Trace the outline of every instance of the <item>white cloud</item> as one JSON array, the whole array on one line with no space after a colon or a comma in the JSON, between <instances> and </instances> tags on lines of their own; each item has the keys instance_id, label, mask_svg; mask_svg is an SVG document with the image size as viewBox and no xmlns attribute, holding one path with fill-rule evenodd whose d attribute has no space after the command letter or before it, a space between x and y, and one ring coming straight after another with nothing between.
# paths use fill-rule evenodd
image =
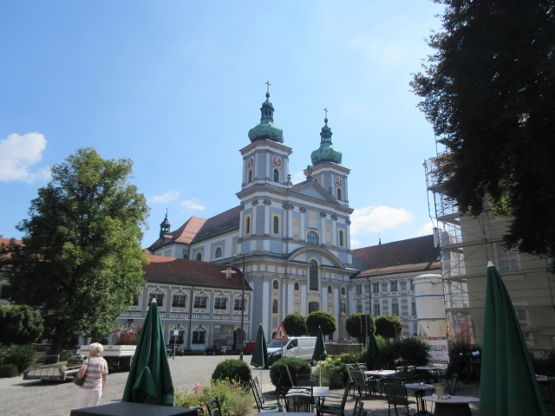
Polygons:
<instances>
[{"instance_id":1,"label":"white cloud","mask_svg":"<svg viewBox=\"0 0 555 416\"><path fill-rule=\"evenodd\" d=\"M205 206L200 204L196 199L192 199L188 200L182 201L180 205L185 208L191 210L205 210L206 208Z\"/></svg>"},{"instance_id":2,"label":"white cloud","mask_svg":"<svg viewBox=\"0 0 555 416\"><path fill-rule=\"evenodd\" d=\"M431 221L427 223L424 226L418 230L418 236L424 236L428 235L433 234L433 229L435 226L435 224Z\"/></svg>"},{"instance_id":3,"label":"white cloud","mask_svg":"<svg viewBox=\"0 0 555 416\"><path fill-rule=\"evenodd\" d=\"M177 191L171 191L161 195L154 196L148 200L150 201L148 202L157 203L167 203L173 200L176 200L179 196L179 192Z\"/></svg>"},{"instance_id":4,"label":"white cloud","mask_svg":"<svg viewBox=\"0 0 555 416\"><path fill-rule=\"evenodd\" d=\"M15 133L10 135L5 139L0 141L0 180L5 182L18 181L30 183L34 181L48 178L50 174L49 168L40 168L33 172L30 168L42 160L42 154L45 149L47 141L43 135L37 132L20 135Z\"/></svg>"},{"instance_id":5,"label":"white cloud","mask_svg":"<svg viewBox=\"0 0 555 416\"><path fill-rule=\"evenodd\" d=\"M402 208L398 209L385 206L378 206L376 207L371 206L359 209L355 209L351 217L352 222L350 227L352 235L361 234L371 232L377 232L386 229L391 229L403 224L410 224L413 217L408 211Z\"/></svg>"}]
</instances>

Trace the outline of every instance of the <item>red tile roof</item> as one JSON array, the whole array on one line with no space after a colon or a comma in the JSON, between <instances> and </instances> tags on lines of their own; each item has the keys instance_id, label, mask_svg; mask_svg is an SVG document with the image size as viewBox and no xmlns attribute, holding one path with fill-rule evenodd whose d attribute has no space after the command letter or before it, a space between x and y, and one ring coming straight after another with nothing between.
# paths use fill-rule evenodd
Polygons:
<instances>
[{"instance_id":1,"label":"red tile roof","mask_svg":"<svg viewBox=\"0 0 555 416\"><path fill-rule=\"evenodd\" d=\"M186 244L190 243L203 225L206 221L206 219L198 217L193 216L178 229L164 235L164 238L159 238L147 249L153 251L166 245L174 243L179 243Z\"/></svg>"},{"instance_id":2,"label":"red tile roof","mask_svg":"<svg viewBox=\"0 0 555 416\"><path fill-rule=\"evenodd\" d=\"M436 269L441 269L441 256L439 247L434 247L433 235L420 237L388 243L362 248L352 250L353 265L363 272L355 277L364 277L372 275L390 274L417 271L424 271Z\"/></svg>"},{"instance_id":3,"label":"red tile roof","mask_svg":"<svg viewBox=\"0 0 555 416\"><path fill-rule=\"evenodd\" d=\"M240 228L239 227L241 207L239 206L233 208L208 219L193 239L193 243L222 234L227 233L232 230Z\"/></svg>"},{"instance_id":4,"label":"red tile roof","mask_svg":"<svg viewBox=\"0 0 555 416\"><path fill-rule=\"evenodd\" d=\"M152 283L193 286L202 287L241 290L241 285L242 273L236 269L236 273L232 274L231 279L227 280L222 272L228 268L228 265L223 265L199 261L181 259L169 257L158 256L147 254L146 256L151 263L143 267L145 273L144 277L147 282ZM245 290L252 290L245 280L244 285Z\"/></svg>"}]
</instances>

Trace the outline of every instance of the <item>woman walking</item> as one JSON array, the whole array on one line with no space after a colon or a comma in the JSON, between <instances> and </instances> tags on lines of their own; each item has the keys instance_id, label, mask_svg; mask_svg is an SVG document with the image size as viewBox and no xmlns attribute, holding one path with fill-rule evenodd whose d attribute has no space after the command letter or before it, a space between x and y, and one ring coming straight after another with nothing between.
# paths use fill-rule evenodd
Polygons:
<instances>
[{"instance_id":1,"label":"woman walking","mask_svg":"<svg viewBox=\"0 0 555 416\"><path fill-rule=\"evenodd\" d=\"M77 377L81 378L85 377L83 385L79 387L77 397L77 403L76 408L80 408L96 406L99 404L106 382L108 371L108 366L106 360L102 357L103 351L103 346L99 343L91 343L89 346L89 359L85 361L78 373Z\"/></svg>"}]
</instances>

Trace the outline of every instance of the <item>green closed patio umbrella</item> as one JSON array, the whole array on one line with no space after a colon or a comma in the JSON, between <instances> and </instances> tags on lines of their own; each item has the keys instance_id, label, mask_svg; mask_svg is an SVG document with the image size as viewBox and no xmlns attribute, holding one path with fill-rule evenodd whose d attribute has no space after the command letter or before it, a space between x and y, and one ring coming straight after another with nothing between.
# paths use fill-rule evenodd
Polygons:
<instances>
[{"instance_id":1,"label":"green closed patio umbrella","mask_svg":"<svg viewBox=\"0 0 555 416\"><path fill-rule=\"evenodd\" d=\"M312 358L312 362L322 361L326 360L328 355L326 350L323 333L320 326L318 327L316 342L314 352ZM321 368L320 366L319 382L321 387Z\"/></svg>"},{"instance_id":2,"label":"green closed patio umbrella","mask_svg":"<svg viewBox=\"0 0 555 416\"><path fill-rule=\"evenodd\" d=\"M531 415L545 415L546 411L544 403L532 364L530 354L526 346L524 338L509 295L503 282L492 262L488 262L487 275L482 353L480 389L480 413L486 415L517 415L522 416Z\"/></svg>"},{"instance_id":3,"label":"green closed patio umbrella","mask_svg":"<svg viewBox=\"0 0 555 416\"><path fill-rule=\"evenodd\" d=\"M155 298L152 299L137 345L123 394L122 401L148 404L173 406L174 396L174 390L166 352L165 342L161 326L159 313Z\"/></svg>"},{"instance_id":4,"label":"green closed patio umbrella","mask_svg":"<svg viewBox=\"0 0 555 416\"><path fill-rule=\"evenodd\" d=\"M379 358L379 347L378 347L376 338L374 333L371 329L369 336L368 344L367 346L367 350L369 357L373 357L374 363L377 358Z\"/></svg>"},{"instance_id":5,"label":"green closed patio umbrella","mask_svg":"<svg viewBox=\"0 0 555 416\"><path fill-rule=\"evenodd\" d=\"M256 367L267 369L269 368L269 361L266 342L263 327L260 323L256 339L256 343L254 349L252 353L251 364Z\"/></svg>"}]
</instances>

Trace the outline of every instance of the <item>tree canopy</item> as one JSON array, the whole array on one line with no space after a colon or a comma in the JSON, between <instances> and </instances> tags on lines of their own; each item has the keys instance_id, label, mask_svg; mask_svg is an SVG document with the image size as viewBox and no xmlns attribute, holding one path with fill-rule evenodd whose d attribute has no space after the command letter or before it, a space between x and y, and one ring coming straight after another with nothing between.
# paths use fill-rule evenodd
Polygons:
<instances>
[{"instance_id":1,"label":"tree canopy","mask_svg":"<svg viewBox=\"0 0 555 416\"><path fill-rule=\"evenodd\" d=\"M460 210L476 216L482 212L486 198L513 218L504 238L506 245L531 254L555 256L555 146L554 134L555 126L555 0L518 1L514 0L434 0L447 6L442 19L443 31L432 35L428 43L435 51L424 66L424 73L415 74L411 84L416 94L424 98L419 106L433 126L435 132L449 153L438 158L438 178L448 196L455 199Z\"/></svg>"},{"instance_id":2,"label":"tree canopy","mask_svg":"<svg viewBox=\"0 0 555 416\"><path fill-rule=\"evenodd\" d=\"M352 337L356 337L359 341L359 343L363 341L368 334L369 330L373 330L373 320L371 316L360 313L353 313L347 318L346 325L346 329L348 334ZM364 322L369 322L371 328L366 328Z\"/></svg>"},{"instance_id":3,"label":"tree canopy","mask_svg":"<svg viewBox=\"0 0 555 416\"><path fill-rule=\"evenodd\" d=\"M402 322L398 316L392 315L382 315L375 318L374 322L375 326L375 334L387 338L397 338L401 335L403 330L403 326Z\"/></svg>"},{"instance_id":4,"label":"tree canopy","mask_svg":"<svg viewBox=\"0 0 555 416\"><path fill-rule=\"evenodd\" d=\"M331 313L323 311L316 311L309 314L306 320L306 324L308 329L308 333L312 336L316 335L320 326L324 335L331 335L337 330L335 318Z\"/></svg>"},{"instance_id":5,"label":"tree canopy","mask_svg":"<svg viewBox=\"0 0 555 416\"><path fill-rule=\"evenodd\" d=\"M286 316L283 321L283 325L286 332L289 336L302 336L307 335L308 331L306 323L306 317L297 313L293 313Z\"/></svg>"},{"instance_id":6,"label":"tree canopy","mask_svg":"<svg viewBox=\"0 0 555 416\"><path fill-rule=\"evenodd\" d=\"M35 342L42 334L44 329L43 324L43 320L39 312L28 306L24 305L10 305L6 306L0 306L0 344L9 345L13 344L20 345Z\"/></svg>"},{"instance_id":7,"label":"tree canopy","mask_svg":"<svg viewBox=\"0 0 555 416\"><path fill-rule=\"evenodd\" d=\"M84 148L69 156L64 162L51 167L52 179L47 186L39 189L38 196L31 203L28 219L24 219L16 228L25 234L20 245L13 242L0 248L0 259L12 288L11 298L14 302L31 306L40 311L45 323L45 337L52 341L52 351L58 351L62 342L72 336L74 330L82 330L86 335L99 337L107 335L115 320L138 295L138 290L144 283L142 266L146 261L141 248L142 230L149 212L145 197L126 181L132 170L132 163L129 159L103 160L93 148Z\"/></svg>"}]
</instances>

